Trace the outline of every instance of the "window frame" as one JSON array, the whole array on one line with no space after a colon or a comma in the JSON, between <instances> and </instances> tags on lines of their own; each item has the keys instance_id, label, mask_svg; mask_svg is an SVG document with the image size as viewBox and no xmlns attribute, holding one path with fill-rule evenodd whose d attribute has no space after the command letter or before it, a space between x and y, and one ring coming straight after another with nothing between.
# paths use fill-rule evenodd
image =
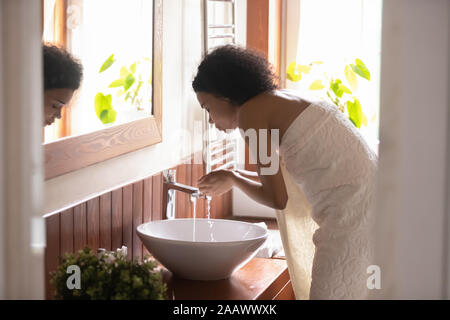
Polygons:
<instances>
[{"instance_id":1,"label":"window frame","mask_svg":"<svg viewBox=\"0 0 450 320\"><path fill-rule=\"evenodd\" d=\"M154 0L153 21L153 67L152 74L153 84L152 115L144 119L137 120L123 124L81 135L68 137L52 142L44 144L45 164L45 181L67 173L134 151L162 142L162 33L163 23L162 0Z\"/></svg>"}]
</instances>

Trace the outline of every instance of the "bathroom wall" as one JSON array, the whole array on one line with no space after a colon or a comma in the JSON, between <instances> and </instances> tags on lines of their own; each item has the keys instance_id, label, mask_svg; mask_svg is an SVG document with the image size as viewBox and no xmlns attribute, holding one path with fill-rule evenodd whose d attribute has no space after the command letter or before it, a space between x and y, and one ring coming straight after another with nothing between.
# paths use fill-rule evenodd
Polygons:
<instances>
[{"instance_id":1,"label":"bathroom wall","mask_svg":"<svg viewBox=\"0 0 450 320\"><path fill-rule=\"evenodd\" d=\"M376 251L375 263L381 267L381 290L373 290L374 297L384 299L448 299L450 295L449 276L450 272L449 239L449 151L450 139L449 135L450 75L450 2L446 0L425 1L415 0L383 1L380 132L380 149L376 224L374 232Z\"/></svg>"},{"instance_id":2,"label":"bathroom wall","mask_svg":"<svg viewBox=\"0 0 450 320\"><path fill-rule=\"evenodd\" d=\"M73 253L87 246L95 251L99 248L114 250L124 245L128 247L128 257L139 259L148 252L143 246L136 233L136 227L140 224L145 222L164 219L165 216L162 211L162 172L144 179L113 190L70 208L46 217L46 235L47 245L45 257L46 298L50 300L53 296L53 289L49 283L50 277L49 273L57 269L58 257L68 252ZM177 182L195 186L197 179L203 175L204 169L202 165L181 164L171 168L177 170ZM232 195L231 191L219 197L213 198L211 202L211 218L225 218L231 215ZM176 218L193 217L193 207L188 196L177 191L176 196L175 214ZM196 217L203 218L207 216L207 201L198 199L196 209Z\"/></svg>"},{"instance_id":3,"label":"bathroom wall","mask_svg":"<svg viewBox=\"0 0 450 320\"><path fill-rule=\"evenodd\" d=\"M16 1L0 1L0 168L0 299L42 299L44 290L43 271L44 243L43 235L44 227L41 213L43 201L43 172L42 168L43 160L40 144L40 133L42 129L42 76L41 41L39 32L40 26L40 1L14 0Z\"/></svg>"}]
</instances>

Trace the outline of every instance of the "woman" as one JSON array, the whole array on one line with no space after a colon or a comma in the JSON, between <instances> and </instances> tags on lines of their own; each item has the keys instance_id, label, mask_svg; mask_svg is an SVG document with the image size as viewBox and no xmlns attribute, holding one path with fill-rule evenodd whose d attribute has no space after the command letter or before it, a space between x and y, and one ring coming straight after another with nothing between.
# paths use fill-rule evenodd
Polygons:
<instances>
[{"instance_id":1,"label":"woman","mask_svg":"<svg viewBox=\"0 0 450 320\"><path fill-rule=\"evenodd\" d=\"M257 172L219 170L202 177L199 181L199 190L209 196L219 195L236 186L254 200L277 210L277 218L293 286L297 298L308 296L302 283L308 278L309 299L361 299L367 297L367 268L370 264L372 252L369 237L372 198L377 159L357 130L344 114L333 105L325 102L311 102L300 97L294 92L278 89L274 74L267 60L252 51L228 45L216 49L205 57L198 68L198 72L192 84L200 105L209 112L209 121L221 130L238 128L242 131L267 129L267 150L271 150L271 134L277 133L272 129L278 129L280 169L272 174L262 174L271 164L261 159L259 150L250 144L249 148L257 161ZM301 248L306 235L314 244L314 257L311 270L305 270ZM308 234L305 212L312 218L319 228Z\"/></svg>"},{"instance_id":2,"label":"woman","mask_svg":"<svg viewBox=\"0 0 450 320\"><path fill-rule=\"evenodd\" d=\"M44 86L44 125L49 125L61 117L61 111L64 106L67 105L72 98L75 90L77 90L80 86L83 73L82 65L67 52L64 50L52 45L43 45Z\"/></svg>"}]
</instances>

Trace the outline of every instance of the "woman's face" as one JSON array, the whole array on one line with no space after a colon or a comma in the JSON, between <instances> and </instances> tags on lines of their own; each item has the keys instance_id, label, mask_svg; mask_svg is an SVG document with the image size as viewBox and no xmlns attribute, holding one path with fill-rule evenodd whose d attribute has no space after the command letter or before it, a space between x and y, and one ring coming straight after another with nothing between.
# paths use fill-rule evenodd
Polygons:
<instances>
[{"instance_id":1,"label":"woman's face","mask_svg":"<svg viewBox=\"0 0 450 320\"><path fill-rule=\"evenodd\" d=\"M74 90L70 89L51 89L44 92L44 125L49 125L53 123L57 117L58 120L61 116L61 111L64 106L68 104L74 94Z\"/></svg>"},{"instance_id":2,"label":"woman's face","mask_svg":"<svg viewBox=\"0 0 450 320\"><path fill-rule=\"evenodd\" d=\"M231 103L230 101L225 98L216 96L212 94L203 92L197 92L196 95L201 107L207 110L209 114L209 123L214 124L216 128L222 131L229 129L236 129L238 122L238 114L239 108Z\"/></svg>"}]
</instances>

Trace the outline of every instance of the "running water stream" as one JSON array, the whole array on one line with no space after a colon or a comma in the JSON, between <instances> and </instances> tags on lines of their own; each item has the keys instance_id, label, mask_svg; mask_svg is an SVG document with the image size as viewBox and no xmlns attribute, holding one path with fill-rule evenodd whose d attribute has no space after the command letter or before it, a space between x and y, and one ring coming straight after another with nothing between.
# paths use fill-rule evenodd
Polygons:
<instances>
[{"instance_id":1,"label":"running water stream","mask_svg":"<svg viewBox=\"0 0 450 320\"><path fill-rule=\"evenodd\" d=\"M196 239L196 205L197 197L191 195L190 199L192 203L193 207L193 234L192 238L195 243ZM213 236L212 231L212 226L213 222L209 220L211 219L210 218L211 198L210 196L206 196L206 197L208 204L207 216L208 222L210 229L210 241L212 242L216 241Z\"/></svg>"}]
</instances>

